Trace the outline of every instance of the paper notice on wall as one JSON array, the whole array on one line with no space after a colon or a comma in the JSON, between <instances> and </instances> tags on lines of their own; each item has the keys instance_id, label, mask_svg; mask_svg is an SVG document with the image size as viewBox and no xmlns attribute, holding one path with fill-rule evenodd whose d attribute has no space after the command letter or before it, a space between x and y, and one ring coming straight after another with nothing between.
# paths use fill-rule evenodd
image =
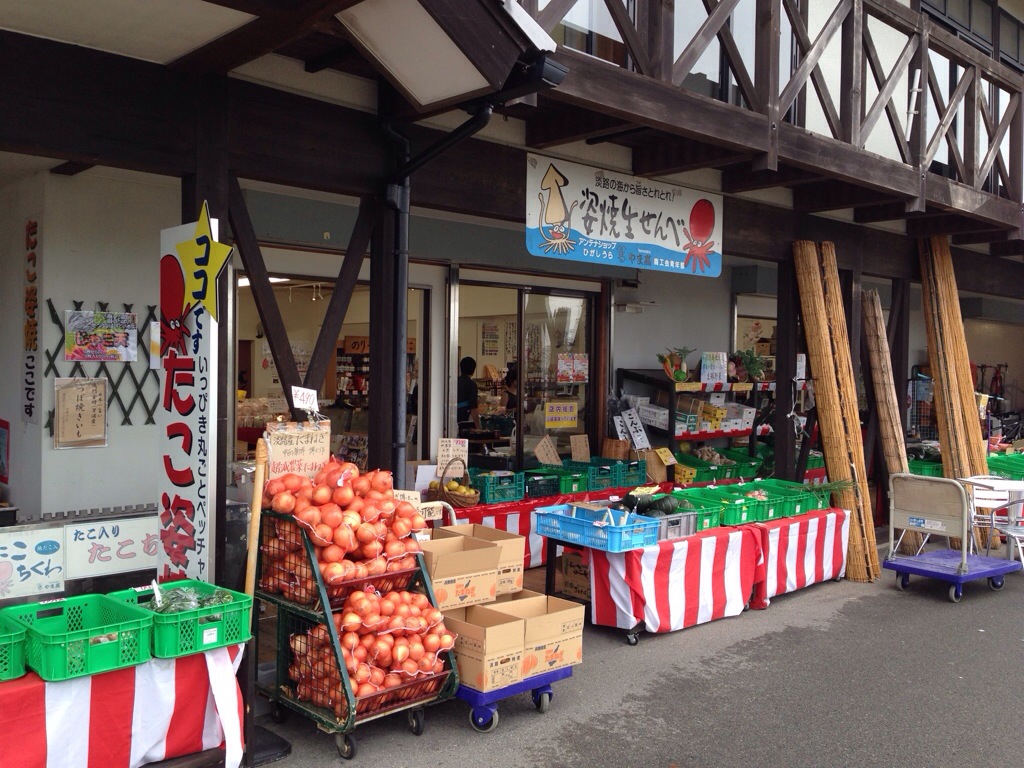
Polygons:
<instances>
[{"instance_id":1,"label":"paper notice on wall","mask_svg":"<svg viewBox=\"0 0 1024 768\"><path fill-rule=\"evenodd\" d=\"M574 401L547 401L544 405L544 428L549 429L576 428L578 423L578 403Z\"/></svg>"},{"instance_id":2,"label":"paper notice on wall","mask_svg":"<svg viewBox=\"0 0 1024 768\"><path fill-rule=\"evenodd\" d=\"M267 424L267 445L269 457L267 475L267 480L275 478L287 473L292 473L314 477L325 465L330 455L330 422L326 420L321 422L301 424L281 422L271 422Z\"/></svg>"},{"instance_id":3,"label":"paper notice on wall","mask_svg":"<svg viewBox=\"0 0 1024 768\"><path fill-rule=\"evenodd\" d=\"M584 433L570 436L571 456L573 461L578 462L589 463L591 455L588 436Z\"/></svg>"},{"instance_id":4,"label":"paper notice on wall","mask_svg":"<svg viewBox=\"0 0 1024 768\"><path fill-rule=\"evenodd\" d=\"M551 437L547 435L537 443L534 449L534 453L538 460L541 464L550 465L561 466L561 458Z\"/></svg>"}]
</instances>

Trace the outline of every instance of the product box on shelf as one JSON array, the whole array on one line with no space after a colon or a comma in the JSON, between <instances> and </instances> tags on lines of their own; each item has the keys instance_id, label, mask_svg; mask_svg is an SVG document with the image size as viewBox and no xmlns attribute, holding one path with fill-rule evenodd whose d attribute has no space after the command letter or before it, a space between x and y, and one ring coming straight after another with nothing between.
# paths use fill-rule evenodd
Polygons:
<instances>
[{"instance_id":1,"label":"product box on shelf","mask_svg":"<svg viewBox=\"0 0 1024 768\"><path fill-rule=\"evenodd\" d=\"M638 416L643 424L666 430L668 429L668 407L645 405L637 409Z\"/></svg>"},{"instance_id":2,"label":"product box on shelf","mask_svg":"<svg viewBox=\"0 0 1024 768\"><path fill-rule=\"evenodd\" d=\"M447 526L435 529L432 536L437 539L463 536L495 543L500 549L498 567L496 595L509 594L522 590L525 550L525 537L488 526L470 523Z\"/></svg>"},{"instance_id":3,"label":"product box on shelf","mask_svg":"<svg viewBox=\"0 0 1024 768\"><path fill-rule=\"evenodd\" d=\"M492 602L496 597L498 564L501 550L495 543L461 536L433 539L421 543L425 565L439 606L442 611L457 607Z\"/></svg>"},{"instance_id":4,"label":"product box on shelf","mask_svg":"<svg viewBox=\"0 0 1024 768\"><path fill-rule=\"evenodd\" d=\"M626 399L630 407L638 410L642 407L648 406L650 402L650 397L648 396L626 395Z\"/></svg>"},{"instance_id":5,"label":"product box on shelf","mask_svg":"<svg viewBox=\"0 0 1024 768\"><path fill-rule=\"evenodd\" d=\"M525 646L522 667L523 676L527 677L549 670L574 665L582 662L582 644L585 607L579 603L525 590L514 595L502 596L492 608L504 614L525 619Z\"/></svg>"},{"instance_id":6,"label":"product box on shelf","mask_svg":"<svg viewBox=\"0 0 1024 768\"><path fill-rule=\"evenodd\" d=\"M590 584L590 569L589 564L584 562L582 554L577 551L567 549L563 553L561 562L562 584L562 592L566 595L589 601L591 597Z\"/></svg>"},{"instance_id":7,"label":"product box on shelf","mask_svg":"<svg viewBox=\"0 0 1024 768\"><path fill-rule=\"evenodd\" d=\"M444 612L445 627L456 634L454 649L461 684L482 692L503 688L519 682L523 676L523 659L525 643L525 620L481 606L453 608Z\"/></svg>"}]
</instances>

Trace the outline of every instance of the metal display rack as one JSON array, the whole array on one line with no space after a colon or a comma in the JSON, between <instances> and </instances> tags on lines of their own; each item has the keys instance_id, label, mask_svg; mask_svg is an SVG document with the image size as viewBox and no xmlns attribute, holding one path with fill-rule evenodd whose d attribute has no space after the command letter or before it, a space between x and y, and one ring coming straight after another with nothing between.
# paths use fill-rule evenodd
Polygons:
<instances>
[{"instance_id":1,"label":"metal display rack","mask_svg":"<svg viewBox=\"0 0 1024 768\"><path fill-rule=\"evenodd\" d=\"M303 527L297 526L301 532L304 560L316 584L309 605L303 605L261 588L256 591L256 598L277 608L276 648L276 673L274 686L258 685L257 691L271 701L271 719L281 723L292 710L310 719L323 731L334 734L339 754L347 760L355 757L357 746L352 732L361 723L404 711L411 731L418 736L424 731L424 706L451 698L458 688L458 676L453 651L446 651L443 672L418 676L395 688L382 689L370 695L357 697L347 675L334 614L353 590L384 592L392 590L418 591L426 594L432 606L438 606L420 553L416 555L417 567L327 586L320 573L313 544ZM291 516L263 511L260 532L261 542L257 572L263 574L263 545L268 528L280 521L294 521ZM301 652L312 631L326 637L321 653L312 665ZM331 681L323 672L332 668L340 671L340 683ZM256 634L256 655L259 659L260 635Z\"/></svg>"}]
</instances>

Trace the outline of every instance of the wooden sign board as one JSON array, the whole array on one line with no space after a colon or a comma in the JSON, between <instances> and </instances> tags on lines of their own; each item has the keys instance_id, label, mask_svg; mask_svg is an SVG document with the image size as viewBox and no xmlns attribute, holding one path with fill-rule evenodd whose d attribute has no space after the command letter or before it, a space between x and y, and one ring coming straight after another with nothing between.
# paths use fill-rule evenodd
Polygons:
<instances>
[{"instance_id":1,"label":"wooden sign board","mask_svg":"<svg viewBox=\"0 0 1024 768\"><path fill-rule=\"evenodd\" d=\"M570 436L571 452L572 461L576 462L590 463L591 454L588 435L584 434L579 434Z\"/></svg>"},{"instance_id":2,"label":"wooden sign board","mask_svg":"<svg viewBox=\"0 0 1024 768\"><path fill-rule=\"evenodd\" d=\"M330 456L330 441L331 435L329 419L318 423L271 422L266 425L266 439L268 451L267 479L273 479L287 473L294 473L313 477L324 467Z\"/></svg>"},{"instance_id":3,"label":"wooden sign board","mask_svg":"<svg viewBox=\"0 0 1024 768\"><path fill-rule=\"evenodd\" d=\"M533 451L538 460L541 464L561 466L561 458L558 453L555 444L550 435L547 435L538 442Z\"/></svg>"}]
</instances>

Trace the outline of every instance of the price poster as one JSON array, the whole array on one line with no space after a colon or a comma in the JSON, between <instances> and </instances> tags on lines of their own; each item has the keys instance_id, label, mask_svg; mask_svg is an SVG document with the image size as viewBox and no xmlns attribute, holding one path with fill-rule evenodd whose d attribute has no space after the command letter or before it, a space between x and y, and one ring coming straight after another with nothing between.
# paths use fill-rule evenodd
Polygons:
<instances>
[{"instance_id":1,"label":"price poster","mask_svg":"<svg viewBox=\"0 0 1024 768\"><path fill-rule=\"evenodd\" d=\"M437 477L444 477L461 476L466 468L467 464L455 464L446 475L445 471L452 459L461 459L466 463L468 459L468 440L464 438L440 438L438 442Z\"/></svg>"},{"instance_id":2,"label":"price poster","mask_svg":"<svg viewBox=\"0 0 1024 768\"><path fill-rule=\"evenodd\" d=\"M269 454L267 472L268 479L273 479L287 473L293 473L314 477L330 458L330 421L324 421L314 424L308 423L301 425L272 422L267 425L267 445Z\"/></svg>"}]
</instances>

